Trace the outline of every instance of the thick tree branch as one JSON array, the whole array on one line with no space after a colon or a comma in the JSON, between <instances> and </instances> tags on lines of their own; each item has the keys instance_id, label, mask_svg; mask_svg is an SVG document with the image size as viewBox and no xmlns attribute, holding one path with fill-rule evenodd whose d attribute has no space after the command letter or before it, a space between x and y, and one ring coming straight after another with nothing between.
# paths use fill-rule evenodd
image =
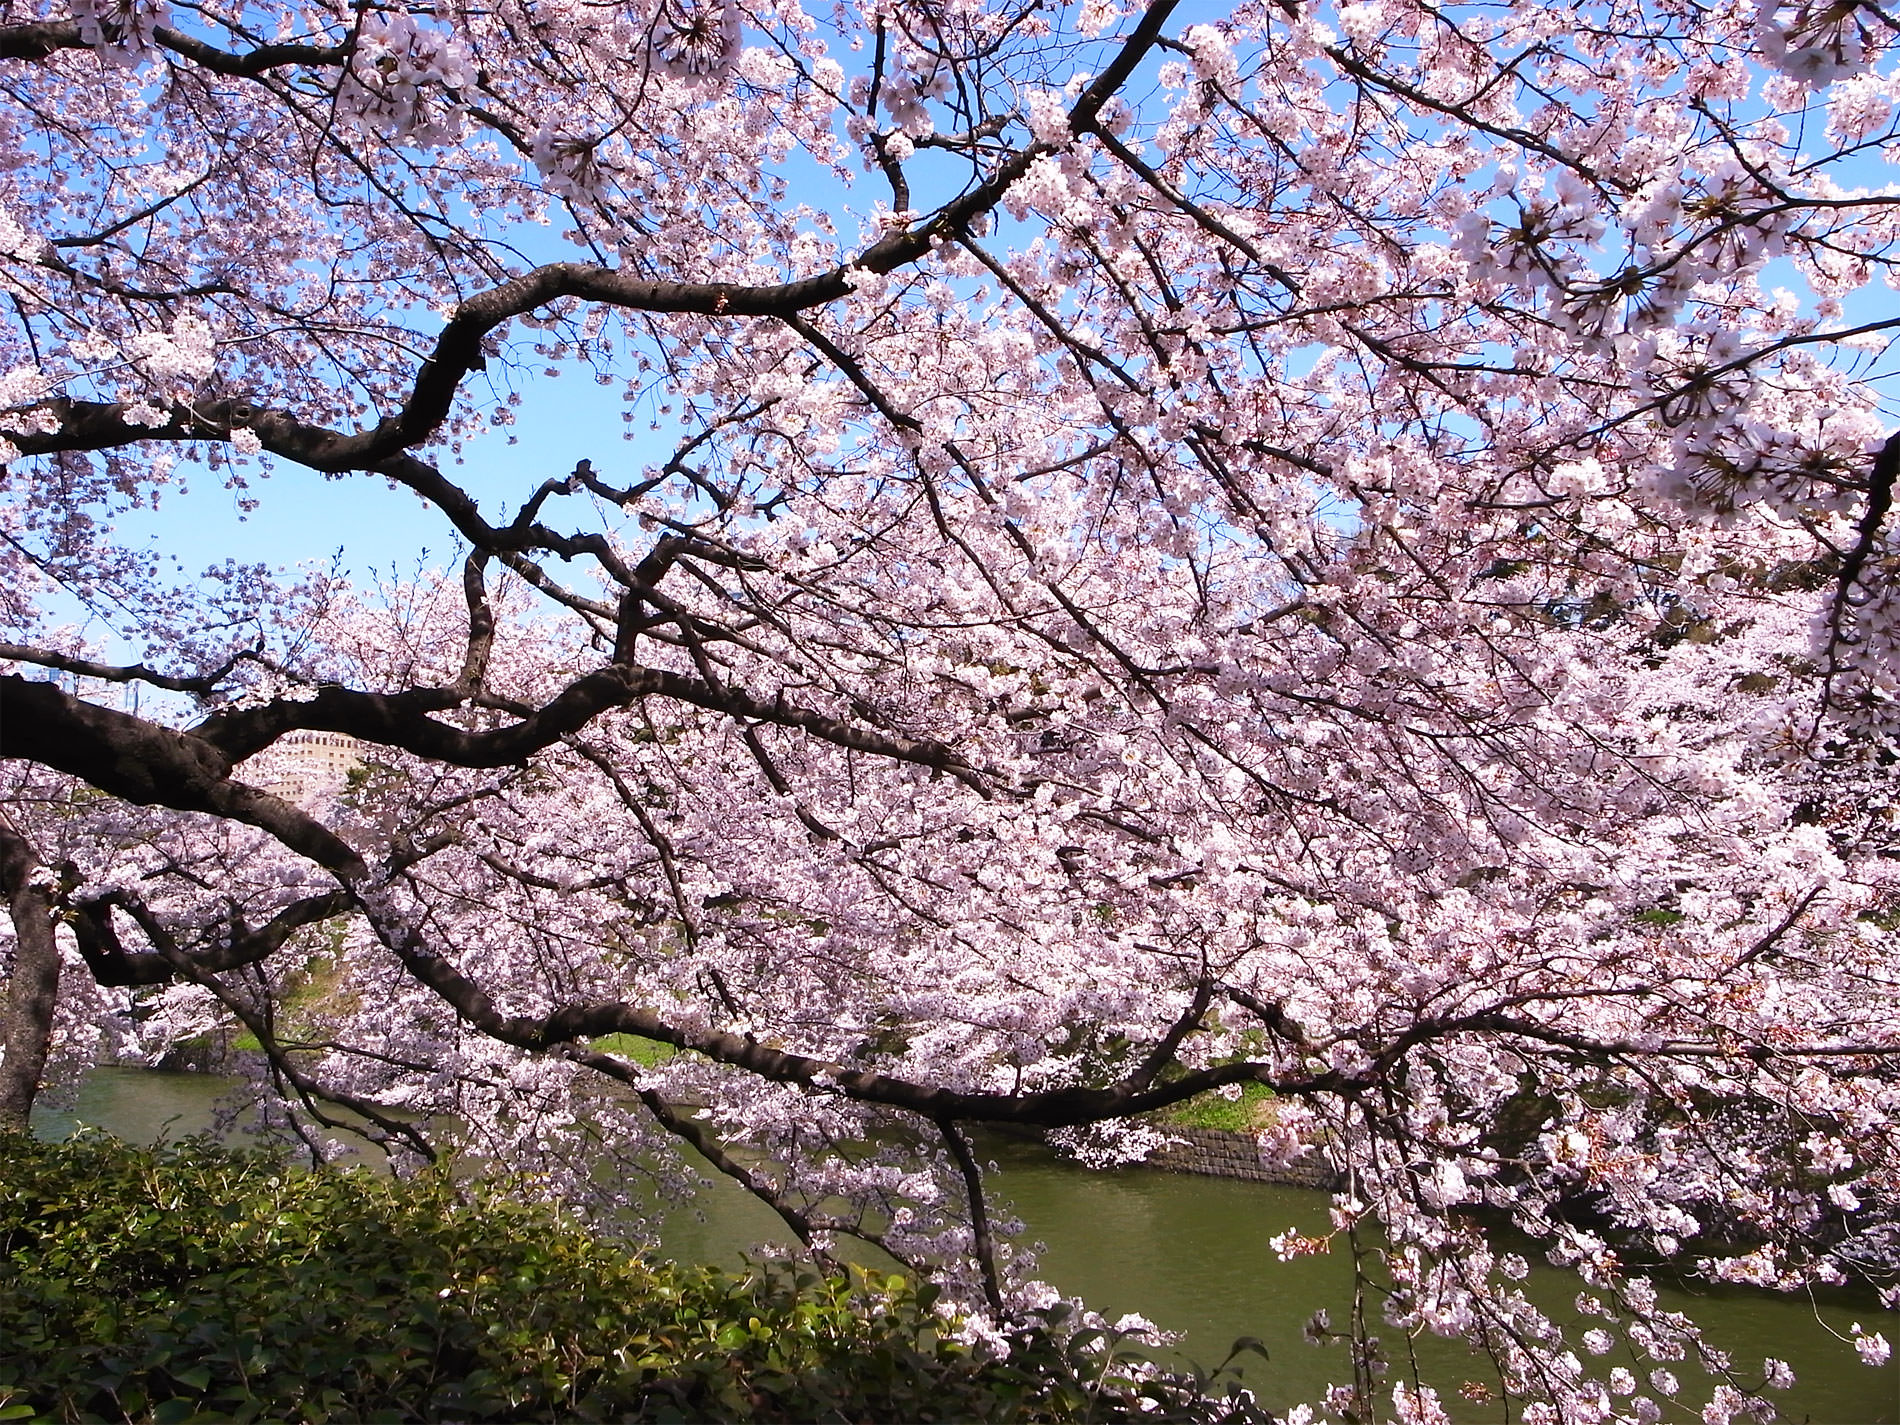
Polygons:
<instances>
[{"instance_id":1,"label":"thick tree branch","mask_svg":"<svg viewBox=\"0 0 1900 1425\"><path fill-rule=\"evenodd\" d=\"M78 25L74 20L39 21L0 26L0 60L40 61L62 50L85 48L85 42L81 39Z\"/></svg>"},{"instance_id":2,"label":"thick tree branch","mask_svg":"<svg viewBox=\"0 0 1900 1425\"><path fill-rule=\"evenodd\" d=\"M830 743L943 771L981 791L988 790L982 777L946 744L875 731L785 702L782 693L769 700L665 670L615 664L580 677L519 722L497 729L470 733L430 716L459 702L453 690L423 688L396 694L371 693L323 684L304 700L286 700L214 714L192 729L192 737L234 762L258 752L292 730L334 731L463 767L488 768L512 765L584 727L601 714L648 696L666 697L737 717L803 730Z\"/></svg>"},{"instance_id":3,"label":"thick tree branch","mask_svg":"<svg viewBox=\"0 0 1900 1425\"><path fill-rule=\"evenodd\" d=\"M73 904L70 914L77 945L98 983L105 986L145 986L163 984L175 977L181 954L200 972L215 973L260 963L276 952L296 930L348 913L354 904L347 892L334 891L297 900L276 913L268 922L252 931L235 920L225 926L223 935L206 937L201 945L185 950L142 902L122 891ZM126 951L110 917L114 908L126 910L156 949L149 951Z\"/></svg>"},{"instance_id":4,"label":"thick tree branch","mask_svg":"<svg viewBox=\"0 0 1900 1425\"><path fill-rule=\"evenodd\" d=\"M349 45L319 46L285 43L263 45L242 53L228 52L171 27L160 27L152 36L160 48L215 73L236 78L255 78L276 68L337 68L348 62L353 47ZM40 61L60 52L90 48L76 20L30 22L0 26L0 60Z\"/></svg>"},{"instance_id":5,"label":"thick tree branch","mask_svg":"<svg viewBox=\"0 0 1900 1425\"><path fill-rule=\"evenodd\" d=\"M0 674L0 757L25 759L76 776L101 790L139 805L159 805L223 817L263 829L294 851L335 872L361 874L365 867L356 852L317 820L280 798L230 779L232 759L204 738L171 730L132 715L72 697L50 683Z\"/></svg>"}]
</instances>

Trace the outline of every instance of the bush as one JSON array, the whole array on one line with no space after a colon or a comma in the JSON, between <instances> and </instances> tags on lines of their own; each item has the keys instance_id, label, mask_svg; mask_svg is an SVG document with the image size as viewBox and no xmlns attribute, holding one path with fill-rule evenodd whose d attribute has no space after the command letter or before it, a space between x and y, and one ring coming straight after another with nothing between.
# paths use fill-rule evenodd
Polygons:
<instances>
[{"instance_id":1,"label":"bush","mask_svg":"<svg viewBox=\"0 0 1900 1425\"><path fill-rule=\"evenodd\" d=\"M16 1135L0 1141L0 1420L181 1422L195 1420L970 1420L1265 1419L1243 1396L1216 1402L1203 1379L1153 1377L1116 1360L1113 1339L1091 1331L1064 1337L1054 1316L1014 1332L1007 1357L947 1338L932 1288L877 1274L826 1275L790 1263L764 1263L742 1274L652 1262L555 1214L436 1169L406 1182L348 1171L290 1172L275 1158L197 1143L143 1151L97 1135L46 1145Z\"/></svg>"}]
</instances>

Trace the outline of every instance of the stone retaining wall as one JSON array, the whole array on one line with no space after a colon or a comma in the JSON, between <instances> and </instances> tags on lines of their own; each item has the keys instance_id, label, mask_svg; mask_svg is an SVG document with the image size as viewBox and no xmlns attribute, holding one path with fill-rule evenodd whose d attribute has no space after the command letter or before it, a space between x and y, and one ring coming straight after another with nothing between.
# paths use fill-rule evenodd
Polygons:
<instances>
[{"instance_id":1,"label":"stone retaining wall","mask_svg":"<svg viewBox=\"0 0 1900 1425\"><path fill-rule=\"evenodd\" d=\"M1170 1127L1161 1129L1174 1141L1148 1155L1147 1165L1169 1171L1328 1190L1337 1186L1337 1177L1328 1166L1310 1155L1301 1161L1274 1169L1261 1164L1253 1137L1249 1134L1209 1129Z\"/></svg>"}]
</instances>

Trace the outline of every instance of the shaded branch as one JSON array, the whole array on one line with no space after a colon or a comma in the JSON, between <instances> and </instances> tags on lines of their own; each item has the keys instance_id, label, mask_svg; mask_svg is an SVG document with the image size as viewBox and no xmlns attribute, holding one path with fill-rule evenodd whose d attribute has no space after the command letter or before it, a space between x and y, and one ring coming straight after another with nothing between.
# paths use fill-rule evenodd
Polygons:
<instances>
[{"instance_id":1,"label":"shaded branch","mask_svg":"<svg viewBox=\"0 0 1900 1425\"><path fill-rule=\"evenodd\" d=\"M132 715L77 699L51 684L0 673L0 757L25 759L70 774L125 801L223 817L265 830L294 851L340 875L361 876L366 867L355 851L320 822L283 799L230 779L233 759L206 738L169 729Z\"/></svg>"},{"instance_id":2,"label":"shaded branch","mask_svg":"<svg viewBox=\"0 0 1900 1425\"><path fill-rule=\"evenodd\" d=\"M152 35L159 48L227 77L254 78L275 69L288 67L337 68L348 62L353 45L318 46L288 43L266 44L242 53L227 52L171 27L159 27ZM0 60L40 61L60 52L91 48L75 20L30 22L0 26Z\"/></svg>"},{"instance_id":3,"label":"shaded branch","mask_svg":"<svg viewBox=\"0 0 1900 1425\"><path fill-rule=\"evenodd\" d=\"M293 901L256 930L246 929L234 914L228 935L208 938L202 946L185 950L142 902L123 890L71 905L69 915L77 945L97 983L103 986L146 986L164 984L174 977L181 955L200 972L213 973L258 964L273 954L299 929L348 913L355 903L347 892L338 890ZM126 951L111 920L115 908L130 914L155 949L151 951Z\"/></svg>"},{"instance_id":4,"label":"shaded branch","mask_svg":"<svg viewBox=\"0 0 1900 1425\"><path fill-rule=\"evenodd\" d=\"M1855 541L1842 560L1829 612L1828 683L1832 684L1840 645L1848 639L1847 615L1866 567L1880 541L1882 528L1892 507L1896 478L1900 476L1900 430L1885 441L1875 460L1870 477L1866 505L1857 524Z\"/></svg>"},{"instance_id":5,"label":"shaded branch","mask_svg":"<svg viewBox=\"0 0 1900 1425\"><path fill-rule=\"evenodd\" d=\"M948 1118L939 1118L937 1125L962 1177L971 1216L974 1254L980 1266L985 1297L992 1310L1001 1316L1004 1308L995 1260L995 1244L987 1211L980 1168L965 1137L954 1121Z\"/></svg>"}]
</instances>

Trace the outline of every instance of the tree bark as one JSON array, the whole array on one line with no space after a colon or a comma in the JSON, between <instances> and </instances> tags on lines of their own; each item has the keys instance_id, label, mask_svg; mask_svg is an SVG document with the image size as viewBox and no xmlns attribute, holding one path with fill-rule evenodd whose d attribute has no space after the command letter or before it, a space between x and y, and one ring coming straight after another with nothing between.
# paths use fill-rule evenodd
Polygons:
<instances>
[{"instance_id":1,"label":"tree bark","mask_svg":"<svg viewBox=\"0 0 1900 1425\"><path fill-rule=\"evenodd\" d=\"M14 960L0 1017L0 1131L26 1129L30 1111L38 1092L50 1047L57 997L60 962L55 937L55 887L49 872L14 828L0 817L0 888L6 895L14 932Z\"/></svg>"}]
</instances>

